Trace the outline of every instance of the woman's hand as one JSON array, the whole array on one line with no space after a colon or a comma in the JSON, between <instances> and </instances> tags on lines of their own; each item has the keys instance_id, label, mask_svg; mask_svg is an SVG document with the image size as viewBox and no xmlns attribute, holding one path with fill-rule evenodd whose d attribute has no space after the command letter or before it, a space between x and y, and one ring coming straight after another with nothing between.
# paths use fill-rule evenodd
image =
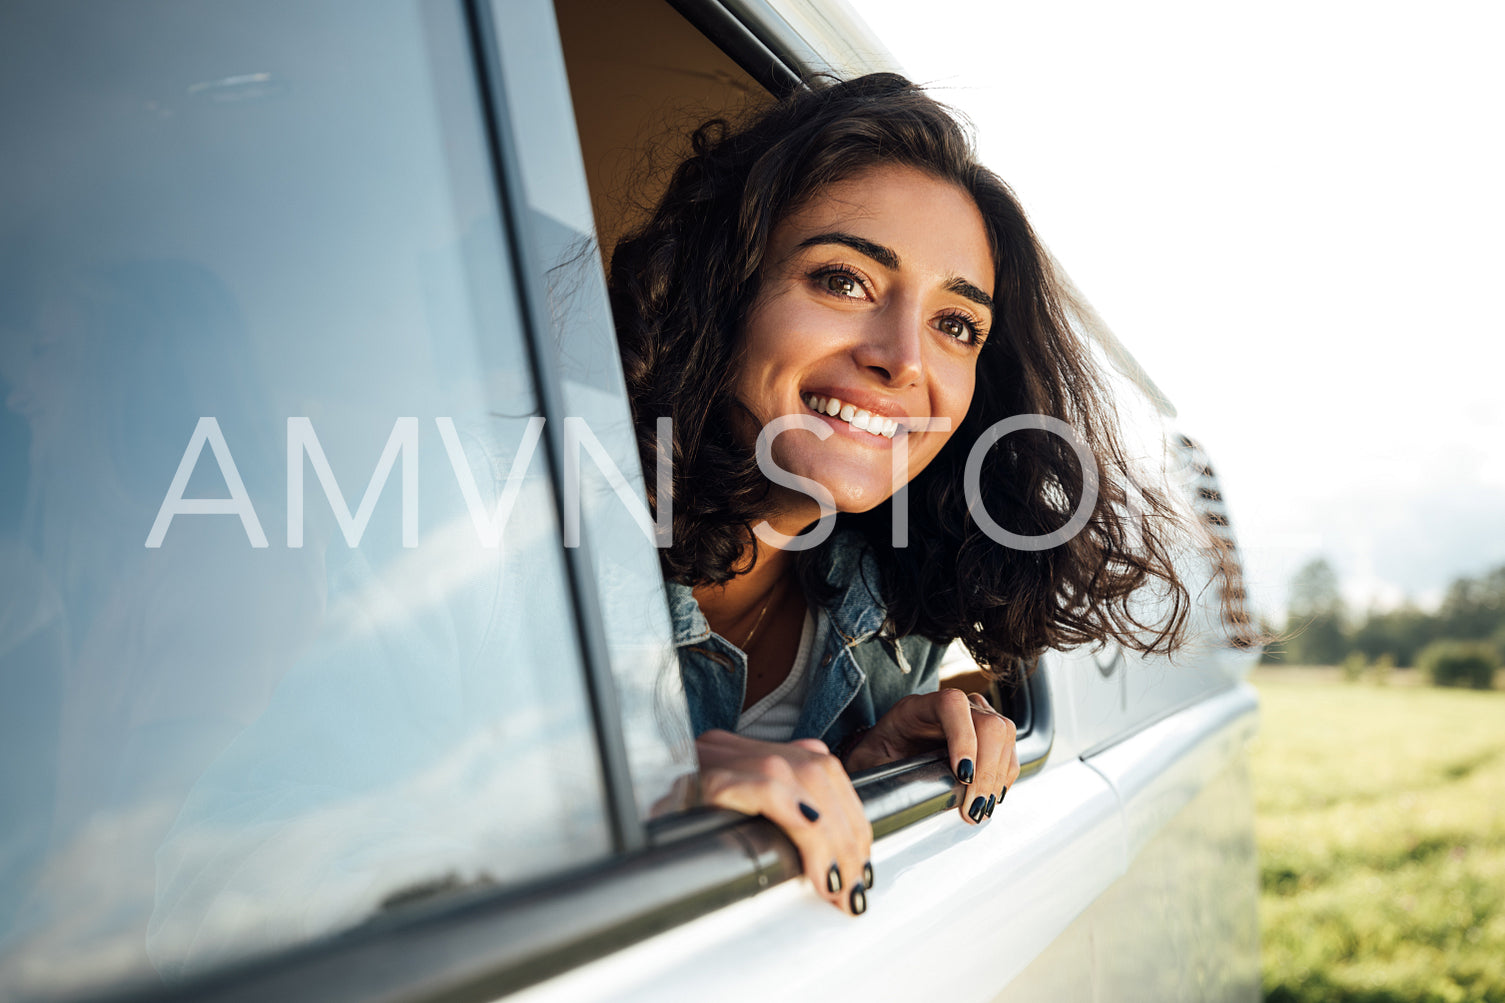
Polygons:
<instances>
[{"instance_id":1,"label":"woman's hand","mask_svg":"<svg viewBox=\"0 0 1505 1003\"><path fill-rule=\"evenodd\" d=\"M866 910L866 891L873 884L870 857L872 832L854 788L840 761L819 740L805 739L787 743L764 742L715 729L704 733L695 741L700 764L701 797L705 803L767 818L787 833L799 851L805 872L819 894L840 908L857 916Z\"/></svg>"},{"instance_id":2,"label":"woman's hand","mask_svg":"<svg viewBox=\"0 0 1505 1003\"><path fill-rule=\"evenodd\" d=\"M855 772L927 751L944 742L948 750L954 775L968 788L959 805L962 816L973 825L989 817L1019 775L1015 723L997 713L979 694L967 694L957 689L942 689L934 693L909 695L900 700L877 722L845 756L846 769Z\"/></svg>"}]
</instances>

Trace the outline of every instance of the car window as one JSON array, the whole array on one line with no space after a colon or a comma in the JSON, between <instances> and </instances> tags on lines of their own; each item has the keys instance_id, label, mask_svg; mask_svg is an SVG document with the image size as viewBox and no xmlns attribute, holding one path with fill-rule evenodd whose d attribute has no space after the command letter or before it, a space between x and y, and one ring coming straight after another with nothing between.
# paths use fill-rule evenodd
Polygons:
<instances>
[{"instance_id":1,"label":"car window","mask_svg":"<svg viewBox=\"0 0 1505 1003\"><path fill-rule=\"evenodd\" d=\"M184 977L251 954L323 937L438 889L506 885L602 858L613 846L554 493L481 99L461 4L412 0L227 0L221 3L39 1L7 4L0 14L0 118L8 142L0 178L0 720L0 997L23 998Z\"/></svg>"}]
</instances>

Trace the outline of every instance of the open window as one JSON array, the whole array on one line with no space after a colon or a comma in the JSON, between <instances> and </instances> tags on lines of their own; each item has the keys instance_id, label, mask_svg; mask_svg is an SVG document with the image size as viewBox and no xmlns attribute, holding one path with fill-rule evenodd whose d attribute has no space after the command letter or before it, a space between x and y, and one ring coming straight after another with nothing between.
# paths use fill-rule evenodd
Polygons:
<instances>
[{"instance_id":1,"label":"open window","mask_svg":"<svg viewBox=\"0 0 1505 1003\"><path fill-rule=\"evenodd\" d=\"M650 212L677 163L689 154L688 135L698 124L719 116L733 122L783 92L814 67L802 64L797 45L789 42L789 27L770 8L760 7L762 20L734 18L721 3L690 0L622 0L607 6L587 0L553 0L599 246L605 264L615 244ZM1019 727L1021 763L1026 773L1039 769L1050 746L1046 688L1032 669L1033 682L999 683L984 676L959 643L948 651L941 670L945 685L983 694Z\"/></svg>"},{"instance_id":2,"label":"open window","mask_svg":"<svg viewBox=\"0 0 1505 1003\"><path fill-rule=\"evenodd\" d=\"M689 153L687 134L695 126L717 115L735 119L740 112L771 99L770 91L665 0L622 0L608 4L582 0L558 0L554 3L599 244L605 258L615 243L646 215L668 181L668 172Z\"/></svg>"}]
</instances>

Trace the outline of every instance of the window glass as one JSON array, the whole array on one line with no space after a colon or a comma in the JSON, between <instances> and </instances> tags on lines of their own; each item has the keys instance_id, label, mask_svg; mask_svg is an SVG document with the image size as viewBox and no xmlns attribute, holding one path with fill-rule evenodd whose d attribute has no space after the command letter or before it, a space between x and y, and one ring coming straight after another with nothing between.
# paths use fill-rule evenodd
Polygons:
<instances>
[{"instance_id":1,"label":"window glass","mask_svg":"<svg viewBox=\"0 0 1505 1003\"><path fill-rule=\"evenodd\" d=\"M514 195L533 254L545 266L542 294L546 299L563 404L581 447L565 460L578 475L576 496L565 498L566 512L582 512L580 538L595 582L633 795L641 816L655 814L678 804L675 782L695 770L691 723L674 651L664 589L642 477L656 478L657 470L642 471L604 281L595 244L590 199L553 6L550 0L492 0L511 142L519 149L519 183Z\"/></svg>"},{"instance_id":2,"label":"window glass","mask_svg":"<svg viewBox=\"0 0 1505 1003\"><path fill-rule=\"evenodd\" d=\"M0 9L0 360L0 951L0 998L42 997L126 982L176 979L236 957L326 935L443 890L532 879L610 852L599 771L549 476L460 3L443 0L135 0L113 3L37 0Z\"/></svg>"}]
</instances>

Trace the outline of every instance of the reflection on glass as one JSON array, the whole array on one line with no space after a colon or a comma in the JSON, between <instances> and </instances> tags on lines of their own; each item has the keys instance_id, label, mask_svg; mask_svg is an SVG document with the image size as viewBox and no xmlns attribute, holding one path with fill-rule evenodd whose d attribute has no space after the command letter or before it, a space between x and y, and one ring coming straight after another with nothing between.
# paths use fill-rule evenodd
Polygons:
<instances>
[{"instance_id":1,"label":"reflection on glass","mask_svg":"<svg viewBox=\"0 0 1505 1003\"><path fill-rule=\"evenodd\" d=\"M55 1L7 5L0 15L0 121L10 138L0 175L0 263L0 878L0 997L27 999L190 975L227 960L333 933L434 890L528 880L609 852L598 769L543 453L516 463L537 405L528 375L458 4L382 0L184 5L144 0L107 5ZM192 471L159 541L146 545L195 432L210 417L215 434L188 455ZM490 517L510 475L517 494L496 547L475 524ZM190 500L238 498L238 514L195 514ZM303 471L301 506L288 498L289 467ZM289 419L305 419L313 439L289 437Z\"/></svg>"},{"instance_id":2,"label":"reflection on glass","mask_svg":"<svg viewBox=\"0 0 1505 1003\"><path fill-rule=\"evenodd\" d=\"M520 155L521 191L513 193L526 208L527 231L537 260L547 262L546 293L565 413L580 418L632 488L635 504L645 507L642 477L606 291L592 232L590 199L580 153L551 4L546 0L507 4L507 23L500 32L500 60L507 87L509 126ZM603 471L587 454L580 462L580 503L585 516L582 537L599 590L601 613L620 713L626 756L638 811L644 818L677 805L677 783L696 769L691 725L675 654L659 562L653 545Z\"/></svg>"}]
</instances>

